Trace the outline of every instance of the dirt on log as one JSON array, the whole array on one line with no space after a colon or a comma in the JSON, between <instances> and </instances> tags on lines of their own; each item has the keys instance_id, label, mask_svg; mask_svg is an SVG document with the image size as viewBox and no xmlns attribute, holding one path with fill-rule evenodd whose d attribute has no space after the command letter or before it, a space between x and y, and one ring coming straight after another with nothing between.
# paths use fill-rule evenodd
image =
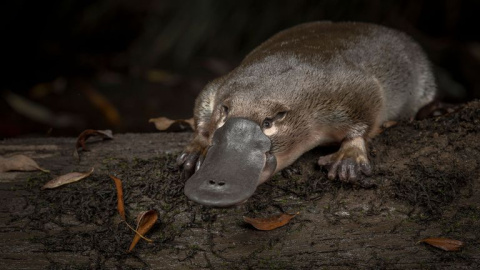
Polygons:
<instances>
[{"instance_id":1,"label":"dirt on log","mask_svg":"<svg viewBox=\"0 0 480 270\"><path fill-rule=\"evenodd\" d=\"M0 142L0 155L6 157L16 154L29 155L50 172L0 172L0 269L289 269L480 269L480 101L475 101L450 114L424 120L401 123L386 130L370 142L369 148L375 174L367 180L371 188L326 179L326 170L316 166L316 160L326 149L315 149L259 187L254 196L241 206L225 209L212 209L192 203L183 195L183 183L174 158L193 135L189 133L127 134L114 135L114 140L88 140L89 151L79 151L79 161L72 156L76 138L37 138L11 139ZM139 212L155 208L159 213L159 219L147 236L154 242L141 241L130 254L126 252L135 234L119 219L115 187L109 175L114 175L123 180L124 196L127 220L131 225ZM262 217L283 213L300 213L285 226L271 231L258 231L243 221L243 216ZM93 166L95 170L91 176L78 182L50 190L39 190L42 185L56 176L75 171L88 171ZM460 251L449 252L417 242L427 237L444 237L462 241L466 244Z\"/></svg>"}]
</instances>

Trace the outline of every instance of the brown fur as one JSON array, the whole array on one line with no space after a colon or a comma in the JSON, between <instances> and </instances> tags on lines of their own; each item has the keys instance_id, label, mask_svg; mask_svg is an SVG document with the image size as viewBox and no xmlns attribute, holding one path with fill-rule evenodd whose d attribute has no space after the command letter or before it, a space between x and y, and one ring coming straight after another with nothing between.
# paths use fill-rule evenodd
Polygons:
<instances>
[{"instance_id":1,"label":"brown fur","mask_svg":"<svg viewBox=\"0 0 480 270\"><path fill-rule=\"evenodd\" d=\"M300 25L278 33L251 52L235 70L207 85L197 99L194 110L196 129L195 137L180 160L186 170L191 170L198 157L204 154L216 129L231 117L243 117L258 123L261 127L265 120L272 120L272 127L264 128L264 132L272 141L272 152L277 158L277 171L289 165L303 153L316 146L334 142L342 143L339 153L320 158L319 164L331 167L329 176L348 181L356 179L359 172L370 174L370 167L365 147L365 140L377 133L383 121L412 118L419 108L433 100L435 91L435 83L427 60L419 46L404 34L384 27L361 23L339 23L317 22Z\"/></svg>"}]
</instances>

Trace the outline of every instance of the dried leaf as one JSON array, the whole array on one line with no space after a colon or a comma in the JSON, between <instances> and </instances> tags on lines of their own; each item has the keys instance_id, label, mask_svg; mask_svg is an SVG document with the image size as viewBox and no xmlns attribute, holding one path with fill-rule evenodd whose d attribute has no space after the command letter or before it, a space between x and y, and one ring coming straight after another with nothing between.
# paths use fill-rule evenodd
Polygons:
<instances>
[{"instance_id":1,"label":"dried leaf","mask_svg":"<svg viewBox=\"0 0 480 270\"><path fill-rule=\"evenodd\" d=\"M69 113L63 112L52 112L49 108L18 95L11 92L7 91L4 96L8 104L18 113L38 122L47 124L54 127L62 128L75 126L79 121L82 121L82 118L78 115L74 115Z\"/></svg>"},{"instance_id":2,"label":"dried leaf","mask_svg":"<svg viewBox=\"0 0 480 270\"><path fill-rule=\"evenodd\" d=\"M195 130L194 118L193 117L191 118L182 120L189 125L192 130Z\"/></svg>"},{"instance_id":3,"label":"dried leaf","mask_svg":"<svg viewBox=\"0 0 480 270\"><path fill-rule=\"evenodd\" d=\"M140 239L141 238L151 229L157 220L158 218L158 212L155 210L150 210L145 212L141 212L137 217L137 228L136 233L129 248L128 252L130 252L136 245Z\"/></svg>"},{"instance_id":4,"label":"dried leaf","mask_svg":"<svg viewBox=\"0 0 480 270\"><path fill-rule=\"evenodd\" d=\"M0 156L0 172L15 171L31 171L40 170L47 173L50 171L40 167L35 161L27 156L23 155L16 155L6 158Z\"/></svg>"},{"instance_id":5,"label":"dried leaf","mask_svg":"<svg viewBox=\"0 0 480 270\"><path fill-rule=\"evenodd\" d=\"M250 224L254 227L259 230L272 230L285 225L294 217L300 213L298 212L295 214L287 214L285 213L265 218L252 218L244 216L243 218L245 222L249 223Z\"/></svg>"},{"instance_id":6,"label":"dried leaf","mask_svg":"<svg viewBox=\"0 0 480 270\"><path fill-rule=\"evenodd\" d=\"M59 77L54 80L49 82L47 82L39 83L32 87L29 92L29 96L33 98L34 99L39 99L48 96L48 95L53 93L58 94L63 93L66 89L67 83L68 83L66 79L62 77Z\"/></svg>"},{"instance_id":7,"label":"dried leaf","mask_svg":"<svg viewBox=\"0 0 480 270\"><path fill-rule=\"evenodd\" d=\"M149 123L154 123L157 130L163 131L169 128L175 121L165 117L159 117L157 118L153 118L149 119Z\"/></svg>"},{"instance_id":8,"label":"dried leaf","mask_svg":"<svg viewBox=\"0 0 480 270\"><path fill-rule=\"evenodd\" d=\"M74 154L75 157L78 158L78 154L77 149L81 147L83 150L87 150L85 143L87 139L93 136L99 136L103 138L104 139L113 139L113 135L111 130L99 130L87 129L82 132L78 137L76 142Z\"/></svg>"},{"instance_id":9,"label":"dried leaf","mask_svg":"<svg viewBox=\"0 0 480 270\"><path fill-rule=\"evenodd\" d=\"M46 183L41 189L50 189L55 188L60 186L78 181L83 179L89 176L93 173L94 169L93 167L90 171L83 173L76 172L68 173L66 174L53 179Z\"/></svg>"},{"instance_id":10,"label":"dried leaf","mask_svg":"<svg viewBox=\"0 0 480 270\"><path fill-rule=\"evenodd\" d=\"M136 218L135 220L137 225L136 230L138 230L140 224L144 218L145 215L152 211L156 211L154 210L150 210L146 211L143 211L138 213Z\"/></svg>"},{"instance_id":11,"label":"dried leaf","mask_svg":"<svg viewBox=\"0 0 480 270\"><path fill-rule=\"evenodd\" d=\"M179 130L183 130L190 129L194 130L194 120L193 118L187 119L183 119L173 120L166 117L160 117L156 118L152 118L148 120L150 123L154 123L157 130L164 131L168 129L174 125L177 126Z\"/></svg>"},{"instance_id":12,"label":"dried leaf","mask_svg":"<svg viewBox=\"0 0 480 270\"><path fill-rule=\"evenodd\" d=\"M80 90L82 90L91 103L102 112L103 115L108 122L110 124L114 126L119 126L122 121L119 113L113 103L109 101L107 97L102 94L95 88L91 84L84 82L80 82Z\"/></svg>"},{"instance_id":13,"label":"dried leaf","mask_svg":"<svg viewBox=\"0 0 480 270\"><path fill-rule=\"evenodd\" d=\"M155 69L147 71L146 76L147 80L154 83L163 83L170 84L174 83L180 79L177 75L170 73L164 70Z\"/></svg>"},{"instance_id":14,"label":"dried leaf","mask_svg":"<svg viewBox=\"0 0 480 270\"><path fill-rule=\"evenodd\" d=\"M421 243L423 242L443 250L446 251L458 251L465 244L461 241L447 238L428 238L418 241Z\"/></svg>"},{"instance_id":15,"label":"dried leaf","mask_svg":"<svg viewBox=\"0 0 480 270\"><path fill-rule=\"evenodd\" d=\"M118 178L114 176L110 175L110 177L113 181L114 180L117 192L117 208L121 217L124 221L126 220L125 213L124 205L123 194L122 181Z\"/></svg>"}]
</instances>

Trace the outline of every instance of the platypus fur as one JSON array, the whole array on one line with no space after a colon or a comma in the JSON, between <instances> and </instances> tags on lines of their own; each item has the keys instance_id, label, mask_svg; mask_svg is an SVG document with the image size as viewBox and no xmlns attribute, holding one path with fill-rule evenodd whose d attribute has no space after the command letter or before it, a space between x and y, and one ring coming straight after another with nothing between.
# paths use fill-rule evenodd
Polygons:
<instances>
[{"instance_id":1,"label":"platypus fur","mask_svg":"<svg viewBox=\"0 0 480 270\"><path fill-rule=\"evenodd\" d=\"M328 178L351 182L358 180L363 175L370 175L372 171L365 142L377 134L382 122L412 118L420 108L434 100L436 87L430 64L420 46L404 33L375 24L346 22L341 23L323 22L314 22L299 25L276 34L248 54L238 67L229 73L209 83L197 97L194 110L195 129L194 138L178 158L178 163L189 178L185 186L185 194L196 203L212 206L224 207L242 203L253 194L257 186L293 162L304 153L317 146L339 142L341 148L335 153L320 157L317 163L328 168Z\"/></svg>"}]
</instances>

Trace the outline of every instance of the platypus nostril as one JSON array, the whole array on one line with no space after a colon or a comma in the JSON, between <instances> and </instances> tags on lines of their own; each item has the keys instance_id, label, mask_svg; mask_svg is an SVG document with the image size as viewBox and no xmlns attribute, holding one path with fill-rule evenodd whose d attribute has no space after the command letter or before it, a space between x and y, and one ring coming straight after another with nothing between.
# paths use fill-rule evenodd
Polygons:
<instances>
[{"instance_id":1,"label":"platypus nostril","mask_svg":"<svg viewBox=\"0 0 480 270\"><path fill-rule=\"evenodd\" d=\"M224 183L226 182L222 181L217 182L213 180L209 180L209 184L213 186L223 186L226 184Z\"/></svg>"}]
</instances>

